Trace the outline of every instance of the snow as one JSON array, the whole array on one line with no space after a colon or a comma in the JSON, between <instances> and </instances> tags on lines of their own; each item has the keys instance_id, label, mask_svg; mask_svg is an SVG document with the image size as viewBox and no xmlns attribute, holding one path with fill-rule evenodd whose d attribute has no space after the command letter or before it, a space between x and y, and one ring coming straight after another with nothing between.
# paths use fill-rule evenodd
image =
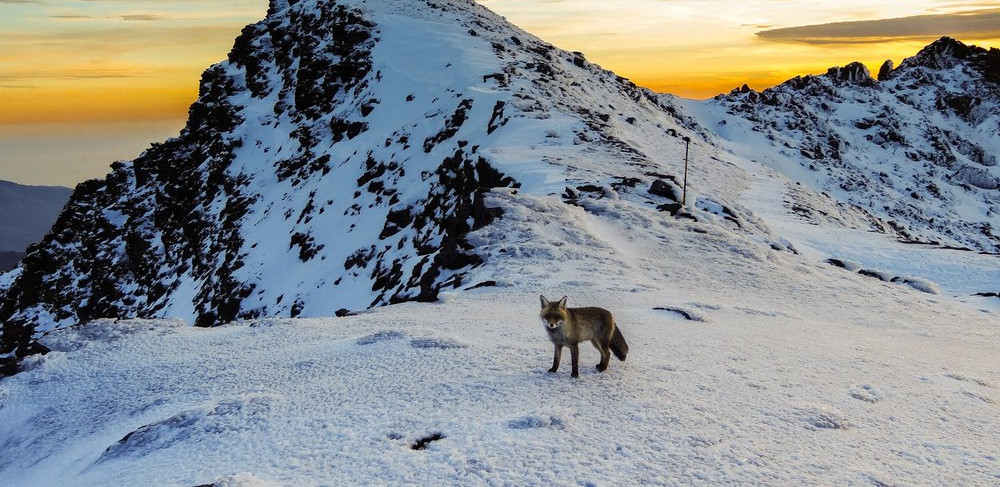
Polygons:
<instances>
[{"instance_id":1,"label":"snow","mask_svg":"<svg viewBox=\"0 0 1000 487\"><path fill-rule=\"evenodd\" d=\"M510 41L510 32L474 4L442 1L444 6L481 12L478 37L440 12L412 9L408 2L348 2L370 8L381 37L373 52L382 79L356 98L378 97L368 129L349 144L322 143L338 176L279 182L272 169L274 154L300 151L289 120L274 120L275 92L266 103L234 98L246 111L232 172L253 175L258 193L242 230L247 263L238 277L258 284L255 295L266 314L283 314L305 302L300 319L263 318L206 329L191 327L200 283L193 274L178 275L157 320L106 320L46 329L40 341L54 351L25 359L23 372L0 380L0 477L6 485L190 485L249 486L320 485L991 485L1000 483L1000 339L1000 299L973 294L1000 291L1000 260L994 255L902 243L876 230L869 214L816 191L822 181L760 137L707 104L623 93L612 74L590 67L561 70L551 86L520 75L503 91L483 76L497 71L489 42ZM467 140L499 170L522 184L488 193L486 206L502 209L503 216L467 237L486 264L467 270L462 287L441 293L436 303L405 303L332 318L338 308L373 300L370 275L341 268L346 256L375 242L388 209L367 192L355 199L364 212L348 213L350 199L324 204L325 199L355 193L368 154L405 165L407 176L398 180L400 206L419 202L421 170L454 151L456 140ZM537 318L539 294L568 297L570 306L601 306L613 312L631 349L628 359L596 372L597 351L582 343L580 379L569 378L568 353L558 374L548 374L553 349ZM692 139L688 202L678 218L657 208L668 199L647 193L653 179L683 174L684 134ZM465 96L476 98L466 121L447 142L425 152L422 144ZM326 246L307 263L286 238L295 230L307 233ZM503 129L486 134L496 100L511 106ZM389 252L385 262L414 254L408 246ZM553 65L564 68L575 64L554 50ZM17 271L0 277L0 289L13 284ZM408 133L412 145L383 143ZM512 47L508 66L525 70ZM668 116L666 104L686 114ZM855 116L841 104L840 117ZM305 216L312 202L321 210ZM814 209L807 217L793 207Z\"/></svg>"},{"instance_id":2,"label":"snow","mask_svg":"<svg viewBox=\"0 0 1000 487\"><path fill-rule=\"evenodd\" d=\"M361 484L672 485L762 484L905 485L988 485L1000 479L997 414L1000 355L996 317L954 300L858 276L803 255L777 251L713 225L664 218L625 199L605 200L601 214L564 204L556 197L498 190L490 198L505 209L505 218L475 235L488 254L511 254L501 265L478 268L471 282L494 277L500 285L447 294L437 303L405 303L341 318L257 320L208 329L192 328L179 321L105 320L53 332L42 341L55 351L28 361L26 371L0 381L0 472L10 485L357 485ZM613 310L632 351L625 362L614 361L604 374L592 369L598 352L581 346L581 378L547 373L552 349L537 319L537 294L569 295L569 306L597 305ZM878 253L902 260L909 248L887 246ZM657 308L687 310L695 318ZM833 234L819 227L814 237Z\"/></svg>"}]
</instances>

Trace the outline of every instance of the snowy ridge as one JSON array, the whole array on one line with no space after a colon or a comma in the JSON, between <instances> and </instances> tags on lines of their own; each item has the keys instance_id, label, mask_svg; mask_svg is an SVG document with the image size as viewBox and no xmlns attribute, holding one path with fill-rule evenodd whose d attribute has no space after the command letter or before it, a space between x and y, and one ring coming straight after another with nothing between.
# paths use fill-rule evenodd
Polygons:
<instances>
[{"instance_id":1,"label":"snowy ridge","mask_svg":"<svg viewBox=\"0 0 1000 487\"><path fill-rule=\"evenodd\" d=\"M1000 167L997 162L1000 145L1000 51L969 46L944 37L894 68L890 62L883 66L876 81L861 63L831 69L825 75L797 77L760 93L744 87L705 104L690 104L692 109L704 113L706 122L739 153L778 169L796 181L857 206L885 220L901 238L1000 254Z\"/></svg>"},{"instance_id":2,"label":"snowy ridge","mask_svg":"<svg viewBox=\"0 0 1000 487\"><path fill-rule=\"evenodd\" d=\"M770 241L766 228L737 204L730 185L742 176L725 168L715 172L714 194L695 195L708 186L704 177L691 181L691 204L682 209L678 183L685 135L703 146L706 135L674 106L672 97L655 95L586 61L581 54L561 51L514 27L478 5L466 2L362 2L273 2L267 18L244 29L226 62L210 67L203 76L200 96L180 137L153 146L133 162L116 163L106 179L80 184L58 223L10 286L0 310L5 322L2 353L23 356L36 350L31 338L54 328L101 317L179 317L201 326L263 316L329 316L407 300L434 300L442 288L461 287L466 270L483 263L464 235L492 222L501 212L483 204L483 194L493 187L512 187L534 194L561 194L576 203L630 193L632 200L704 221L736 226Z\"/></svg>"}]
</instances>

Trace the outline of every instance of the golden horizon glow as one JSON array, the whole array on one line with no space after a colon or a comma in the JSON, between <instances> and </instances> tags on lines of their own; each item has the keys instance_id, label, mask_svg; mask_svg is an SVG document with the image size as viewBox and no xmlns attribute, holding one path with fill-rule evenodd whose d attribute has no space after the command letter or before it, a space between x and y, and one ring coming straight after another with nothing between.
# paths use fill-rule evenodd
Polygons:
<instances>
[{"instance_id":1,"label":"golden horizon glow","mask_svg":"<svg viewBox=\"0 0 1000 487\"><path fill-rule=\"evenodd\" d=\"M564 49L583 52L588 59L653 90L696 99L709 98L745 84L760 91L797 76L823 73L829 68L862 61L874 74L886 59L897 64L945 34L984 48L1000 46L1000 1L948 0L812 0L808 1L754 0L736 3L716 0L631 0L620 2L589 0L481 0L484 5L505 16L515 24Z\"/></svg>"},{"instance_id":2,"label":"golden horizon glow","mask_svg":"<svg viewBox=\"0 0 1000 487\"><path fill-rule=\"evenodd\" d=\"M740 3L714 0L481 0L482 4L531 33L563 49L583 52L587 59L655 91L703 100L746 84L758 91L799 75L824 73L828 68L860 60L874 73L887 58L897 64L944 34L981 47L1000 47L1000 0L748 0ZM111 124L124 121L163 121L179 130L196 95L202 71L225 58L242 27L264 18L267 0L87 0L0 0L0 122L0 180L11 166L26 163L7 149L19 141L13 127L52 124L61 131L73 124ZM162 137L165 124L157 123L150 137Z\"/></svg>"},{"instance_id":3,"label":"golden horizon glow","mask_svg":"<svg viewBox=\"0 0 1000 487\"><path fill-rule=\"evenodd\" d=\"M763 40L754 35L762 31L853 22L859 25L876 20L955 16L1000 11L1000 2L950 1L866 1L856 0L793 2L762 0L737 3L708 0L635 0L612 2L588 0L485 0L481 2L523 28L560 47L583 52L590 60L653 90L691 98L707 98L746 84L756 89L766 88L798 75L821 73L830 67L860 60L874 71L888 58L897 64L940 35L930 34L900 38L798 42L794 39ZM42 2L36 1L0 2L7 21L0 21L0 40L8 47L0 56L0 125L182 118L195 98L201 71L225 57L242 26L262 18L267 2L247 0L177 2L168 7L149 1ZM985 47L1000 46L1000 24L990 31L955 37Z\"/></svg>"},{"instance_id":4,"label":"golden horizon glow","mask_svg":"<svg viewBox=\"0 0 1000 487\"><path fill-rule=\"evenodd\" d=\"M201 73L212 64L224 59L243 26L258 20L266 13L267 2L259 0L178 1L173 2L97 0L84 2L65 0L30 0L0 1L0 42L6 47L0 54L0 125L72 122L103 122L127 120L157 120L183 118L196 97Z\"/></svg>"}]
</instances>

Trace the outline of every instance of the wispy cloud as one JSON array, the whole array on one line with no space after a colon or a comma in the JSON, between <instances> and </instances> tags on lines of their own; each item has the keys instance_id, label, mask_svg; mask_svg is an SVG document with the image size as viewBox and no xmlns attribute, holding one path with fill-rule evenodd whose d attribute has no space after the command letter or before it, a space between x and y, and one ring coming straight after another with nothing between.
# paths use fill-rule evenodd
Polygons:
<instances>
[{"instance_id":1,"label":"wispy cloud","mask_svg":"<svg viewBox=\"0 0 1000 487\"><path fill-rule=\"evenodd\" d=\"M166 18L162 16L158 15L150 14L126 14L118 17L124 21L156 21L165 20Z\"/></svg>"},{"instance_id":2,"label":"wispy cloud","mask_svg":"<svg viewBox=\"0 0 1000 487\"><path fill-rule=\"evenodd\" d=\"M82 74L78 75L73 75L53 76L47 79L67 80L69 81L78 80L112 79L150 78L153 75L131 74ZM35 78L39 80L44 78Z\"/></svg>"},{"instance_id":3,"label":"wispy cloud","mask_svg":"<svg viewBox=\"0 0 1000 487\"><path fill-rule=\"evenodd\" d=\"M60 20L90 20L96 18L88 15L78 14L57 14L55 15L51 15L50 18Z\"/></svg>"},{"instance_id":4,"label":"wispy cloud","mask_svg":"<svg viewBox=\"0 0 1000 487\"><path fill-rule=\"evenodd\" d=\"M756 33L758 38L769 41L786 42L796 42L812 44L833 44L878 42L894 38L929 38L947 35L957 37L1000 37L1000 9L991 8L949 14L929 15L885 19L831 23L765 30Z\"/></svg>"}]
</instances>

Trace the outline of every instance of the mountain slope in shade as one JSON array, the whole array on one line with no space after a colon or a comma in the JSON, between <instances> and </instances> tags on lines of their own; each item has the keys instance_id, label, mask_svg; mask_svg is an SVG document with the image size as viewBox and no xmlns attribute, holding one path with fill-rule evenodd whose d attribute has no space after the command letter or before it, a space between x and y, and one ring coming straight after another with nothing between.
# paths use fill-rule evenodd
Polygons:
<instances>
[{"instance_id":1,"label":"mountain slope in shade","mask_svg":"<svg viewBox=\"0 0 1000 487\"><path fill-rule=\"evenodd\" d=\"M868 211L886 220L902 238L969 248L982 252L1000 253L1000 74L1000 50L971 47L949 38L941 38L895 68L887 61L875 80L859 62L833 69L824 75L797 77L760 93L744 87L705 103L693 103L688 106L705 114L703 121L732 144L733 150L777 168L794 179Z\"/></svg>"},{"instance_id":2,"label":"mountain slope in shade","mask_svg":"<svg viewBox=\"0 0 1000 487\"><path fill-rule=\"evenodd\" d=\"M70 188L51 186L28 186L0 180L0 232L0 251L24 252L28 246L42 239L53 223L72 192Z\"/></svg>"}]
</instances>

